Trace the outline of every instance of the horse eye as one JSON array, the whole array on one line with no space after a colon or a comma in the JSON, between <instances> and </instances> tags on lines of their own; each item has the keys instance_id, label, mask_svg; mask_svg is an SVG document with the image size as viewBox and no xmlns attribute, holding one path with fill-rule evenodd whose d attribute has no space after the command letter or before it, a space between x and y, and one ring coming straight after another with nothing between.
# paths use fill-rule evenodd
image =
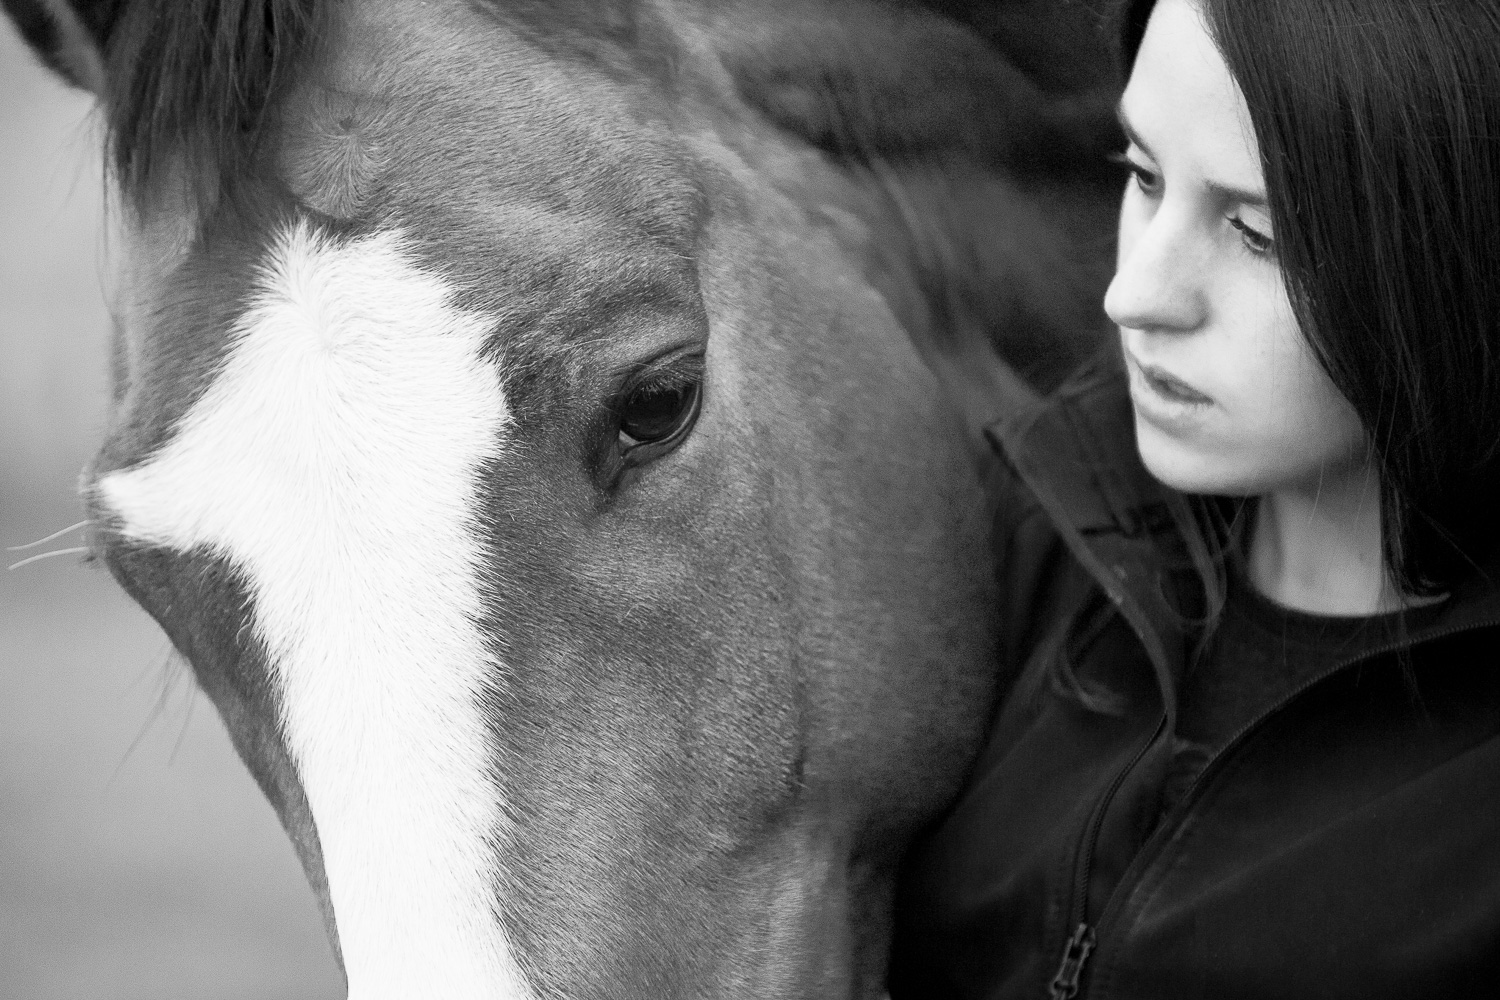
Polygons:
<instances>
[{"instance_id":1,"label":"horse eye","mask_svg":"<svg viewBox=\"0 0 1500 1000\"><path fill-rule=\"evenodd\" d=\"M633 452L649 450L650 454L636 455L641 461L660 454L686 436L697 416L701 397L701 378L688 381L673 381L644 385L632 391L618 411L618 436L622 455L631 460Z\"/></svg>"}]
</instances>

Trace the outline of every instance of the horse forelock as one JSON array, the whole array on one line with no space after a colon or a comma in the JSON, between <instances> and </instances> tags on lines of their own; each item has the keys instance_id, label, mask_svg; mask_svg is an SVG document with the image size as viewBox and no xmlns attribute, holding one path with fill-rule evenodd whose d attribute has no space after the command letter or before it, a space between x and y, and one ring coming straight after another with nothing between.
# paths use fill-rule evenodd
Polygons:
<instances>
[{"instance_id":1,"label":"horse forelock","mask_svg":"<svg viewBox=\"0 0 1500 1000\"><path fill-rule=\"evenodd\" d=\"M507 823L504 801L489 777L491 745L481 704L505 675L480 627L484 552L476 520L482 470L504 450L510 417L497 365L483 356L494 318L454 306L449 286L419 264L395 232L339 240L296 222L271 243L217 375L182 417L172 438L141 463L103 474L93 489L95 501L124 545L222 561L242 583L249 624L279 709L279 728L313 816L352 996L524 997L530 994L496 913L497 843Z\"/></svg>"},{"instance_id":2,"label":"horse forelock","mask_svg":"<svg viewBox=\"0 0 1500 1000\"><path fill-rule=\"evenodd\" d=\"M204 185L210 195L231 189L236 179L252 170L269 106L315 51L329 5L324 0L147 0L117 4L93 26L104 47L104 103L112 171L128 195L135 196L147 189L173 160L187 165L184 175Z\"/></svg>"}]
</instances>

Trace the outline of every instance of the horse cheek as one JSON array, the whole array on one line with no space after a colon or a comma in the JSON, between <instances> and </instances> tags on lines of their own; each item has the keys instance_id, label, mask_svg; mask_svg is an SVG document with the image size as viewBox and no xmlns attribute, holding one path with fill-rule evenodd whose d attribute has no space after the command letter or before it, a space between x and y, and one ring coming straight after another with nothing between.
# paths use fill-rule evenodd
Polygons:
<instances>
[{"instance_id":1,"label":"horse cheek","mask_svg":"<svg viewBox=\"0 0 1500 1000\"><path fill-rule=\"evenodd\" d=\"M178 554L162 548L114 547L106 555L107 566L124 590L158 622L223 720L235 750L274 809L294 847L316 897L335 956L342 969L342 956L315 822L278 723L282 713L275 687L270 681L265 651L254 637L246 586L225 560L199 553Z\"/></svg>"}]
</instances>

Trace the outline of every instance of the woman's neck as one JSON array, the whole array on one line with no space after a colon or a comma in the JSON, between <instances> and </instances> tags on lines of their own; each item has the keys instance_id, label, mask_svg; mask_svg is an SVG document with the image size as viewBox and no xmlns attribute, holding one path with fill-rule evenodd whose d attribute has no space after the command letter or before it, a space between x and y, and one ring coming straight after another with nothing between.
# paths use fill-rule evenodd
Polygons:
<instances>
[{"instance_id":1,"label":"woman's neck","mask_svg":"<svg viewBox=\"0 0 1500 1000\"><path fill-rule=\"evenodd\" d=\"M1314 483L1265 494L1256 505L1246 550L1249 581L1258 591L1283 606L1316 614L1333 615L1370 615L1398 610L1405 606L1400 590L1392 582L1384 560L1378 475L1369 463L1360 463L1337 474L1327 473Z\"/></svg>"}]
</instances>

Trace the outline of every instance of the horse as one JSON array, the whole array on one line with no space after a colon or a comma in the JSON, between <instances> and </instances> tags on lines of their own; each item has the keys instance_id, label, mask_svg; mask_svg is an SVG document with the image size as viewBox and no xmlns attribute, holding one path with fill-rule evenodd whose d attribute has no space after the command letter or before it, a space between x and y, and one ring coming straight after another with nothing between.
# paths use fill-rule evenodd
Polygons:
<instances>
[{"instance_id":1,"label":"horse","mask_svg":"<svg viewBox=\"0 0 1500 1000\"><path fill-rule=\"evenodd\" d=\"M123 238L108 428L82 483L92 550L184 656L298 851L353 998L874 997L882 995L893 881L903 846L952 799L976 751L997 690L994 502L978 430L1006 402L1054 379L1097 340L1113 193L1099 154L1116 144L1107 74L1078 7L770 0L3 0L42 60L101 100Z\"/></svg>"}]
</instances>

